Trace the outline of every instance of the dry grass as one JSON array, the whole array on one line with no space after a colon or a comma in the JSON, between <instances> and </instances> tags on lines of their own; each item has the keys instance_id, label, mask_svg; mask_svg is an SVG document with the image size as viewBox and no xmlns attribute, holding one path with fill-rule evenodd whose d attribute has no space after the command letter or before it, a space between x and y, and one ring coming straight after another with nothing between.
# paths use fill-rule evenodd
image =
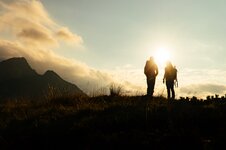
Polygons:
<instances>
[{"instance_id":1,"label":"dry grass","mask_svg":"<svg viewBox=\"0 0 226 150\"><path fill-rule=\"evenodd\" d=\"M89 146L96 148L109 148L110 145L114 149L120 149L119 145L136 148L137 145L141 149L145 147L152 148L156 146L159 150L170 146L174 146L181 143L186 145L189 148L198 148L202 147L203 149L214 148L223 143L218 139L226 139L226 132L225 128L226 124L226 99L212 99L205 101L200 101L194 98L190 99L173 100L169 101L162 97L156 97L151 100L144 96L121 96L121 88L115 92L117 93L110 96L82 97L74 96L51 96L47 99L37 101L25 99L17 100L9 100L5 101L0 104L0 144L2 139L12 144L4 144L7 146L14 145L25 146L19 141L24 137L28 137L28 145L30 140L34 140L40 136L56 136L63 142L65 135L73 136L75 140L71 144L76 144L80 150ZM56 144L61 144L55 141L56 139L49 138L44 140ZM173 139L178 140L173 142Z\"/></svg>"},{"instance_id":2,"label":"dry grass","mask_svg":"<svg viewBox=\"0 0 226 150\"><path fill-rule=\"evenodd\" d=\"M123 92L123 86L122 85L118 85L113 83L109 86L110 96L122 96Z\"/></svg>"}]
</instances>

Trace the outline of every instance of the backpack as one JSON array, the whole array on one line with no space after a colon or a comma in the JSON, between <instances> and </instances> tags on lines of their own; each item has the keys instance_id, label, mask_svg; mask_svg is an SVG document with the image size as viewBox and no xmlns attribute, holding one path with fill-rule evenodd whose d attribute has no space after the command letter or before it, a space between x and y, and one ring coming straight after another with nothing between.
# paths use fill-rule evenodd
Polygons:
<instances>
[{"instance_id":1,"label":"backpack","mask_svg":"<svg viewBox=\"0 0 226 150\"><path fill-rule=\"evenodd\" d=\"M172 76L175 81L177 78L177 70L175 66L174 65L172 72Z\"/></svg>"},{"instance_id":2,"label":"backpack","mask_svg":"<svg viewBox=\"0 0 226 150\"><path fill-rule=\"evenodd\" d=\"M156 76L156 72L155 72L157 68L155 63L153 63L149 61L147 61L144 69L144 74L148 77L155 77Z\"/></svg>"}]
</instances>

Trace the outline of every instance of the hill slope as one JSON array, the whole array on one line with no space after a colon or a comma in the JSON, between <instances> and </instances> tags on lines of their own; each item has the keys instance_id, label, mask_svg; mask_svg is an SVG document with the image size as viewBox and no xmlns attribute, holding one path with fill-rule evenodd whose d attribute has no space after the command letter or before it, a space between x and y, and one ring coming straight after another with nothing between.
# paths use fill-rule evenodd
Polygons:
<instances>
[{"instance_id":1,"label":"hill slope","mask_svg":"<svg viewBox=\"0 0 226 150\"><path fill-rule=\"evenodd\" d=\"M53 71L46 71L43 75L39 75L36 71L32 69L24 57L21 58L13 58L0 62L0 98L24 97L41 98L43 98L49 91L57 93L62 96L66 94L71 95L81 95L85 96L86 94L80 89L75 85L64 80L58 75Z\"/></svg>"},{"instance_id":2,"label":"hill slope","mask_svg":"<svg viewBox=\"0 0 226 150\"><path fill-rule=\"evenodd\" d=\"M47 101L11 101L0 103L0 145L7 147L4 149L41 149L48 147L67 149L71 148L84 150L85 149L108 149L112 150L117 149L137 149L141 150L145 149L164 150L174 149L187 150L205 150L226 149L226 118L226 98L205 100L203 101L195 99L177 100L169 100L159 97L155 97L151 100L147 97L138 96L130 97L124 96L120 97L110 96L103 96L99 97L79 97L81 98L65 97L59 98Z\"/></svg>"}]
</instances>

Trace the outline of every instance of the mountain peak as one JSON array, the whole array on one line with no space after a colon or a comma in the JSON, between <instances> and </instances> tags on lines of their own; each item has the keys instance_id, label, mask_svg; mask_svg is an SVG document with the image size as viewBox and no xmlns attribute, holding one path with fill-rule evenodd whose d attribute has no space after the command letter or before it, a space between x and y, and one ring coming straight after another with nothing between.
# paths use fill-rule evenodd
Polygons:
<instances>
[{"instance_id":1,"label":"mountain peak","mask_svg":"<svg viewBox=\"0 0 226 150\"><path fill-rule=\"evenodd\" d=\"M47 70L43 75L44 77L49 78L54 78L52 77L56 78L60 79L59 78L61 79L61 77L56 73L52 70Z\"/></svg>"},{"instance_id":2,"label":"mountain peak","mask_svg":"<svg viewBox=\"0 0 226 150\"><path fill-rule=\"evenodd\" d=\"M22 61L26 62L28 61L24 58L26 57L12 57L14 58L10 58L4 61Z\"/></svg>"},{"instance_id":3,"label":"mountain peak","mask_svg":"<svg viewBox=\"0 0 226 150\"><path fill-rule=\"evenodd\" d=\"M43 74L46 75L58 75L52 70L48 70Z\"/></svg>"},{"instance_id":4,"label":"mountain peak","mask_svg":"<svg viewBox=\"0 0 226 150\"><path fill-rule=\"evenodd\" d=\"M11 64L15 64L15 62L18 66L18 64L29 65L27 61L24 57L14 57L6 60L4 60L0 63L5 64L3 63Z\"/></svg>"},{"instance_id":5,"label":"mountain peak","mask_svg":"<svg viewBox=\"0 0 226 150\"><path fill-rule=\"evenodd\" d=\"M27 61L24 57L16 57L12 58L5 60L1 62L0 63L0 79L3 80L18 78L28 76L36 76L37 74L30 66Z\"/></svg>"}]
</instances>

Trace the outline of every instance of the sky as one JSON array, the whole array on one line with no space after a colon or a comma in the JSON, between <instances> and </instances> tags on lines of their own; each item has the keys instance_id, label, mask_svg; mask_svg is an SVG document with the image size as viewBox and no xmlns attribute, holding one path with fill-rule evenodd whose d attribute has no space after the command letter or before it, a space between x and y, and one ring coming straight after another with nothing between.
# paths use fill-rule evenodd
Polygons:
<instances>
[{"instance_id":1,"label":"sky","mask_svg":"<svg viewBox=\"0 0 226 150\"><path fill-rule=\"evenodd\" d=\"M146 60L151 56L155 56L160 72L156 79L156 87L154 95L161 95L166 96L166 88L162 81L164 69L164 58L170 59L173 64L178 68L178 74L179 86L176 90L176 97L185 96L196 96L204 99L207 95L212 95L217 94L222 95L226 95L226 62L224 58L226 55L226 12L224 0L123 0L52 0L0 0L0 61L12 57L25 57L31 65L38 73L42 74L47 70L53 70L66 80L78 85L82 90L89 94L101 92L111 83L115 83L124 87L124 94L141 94L146 92L146 78L143 71Z\"/></svg>"}]
</instances>

